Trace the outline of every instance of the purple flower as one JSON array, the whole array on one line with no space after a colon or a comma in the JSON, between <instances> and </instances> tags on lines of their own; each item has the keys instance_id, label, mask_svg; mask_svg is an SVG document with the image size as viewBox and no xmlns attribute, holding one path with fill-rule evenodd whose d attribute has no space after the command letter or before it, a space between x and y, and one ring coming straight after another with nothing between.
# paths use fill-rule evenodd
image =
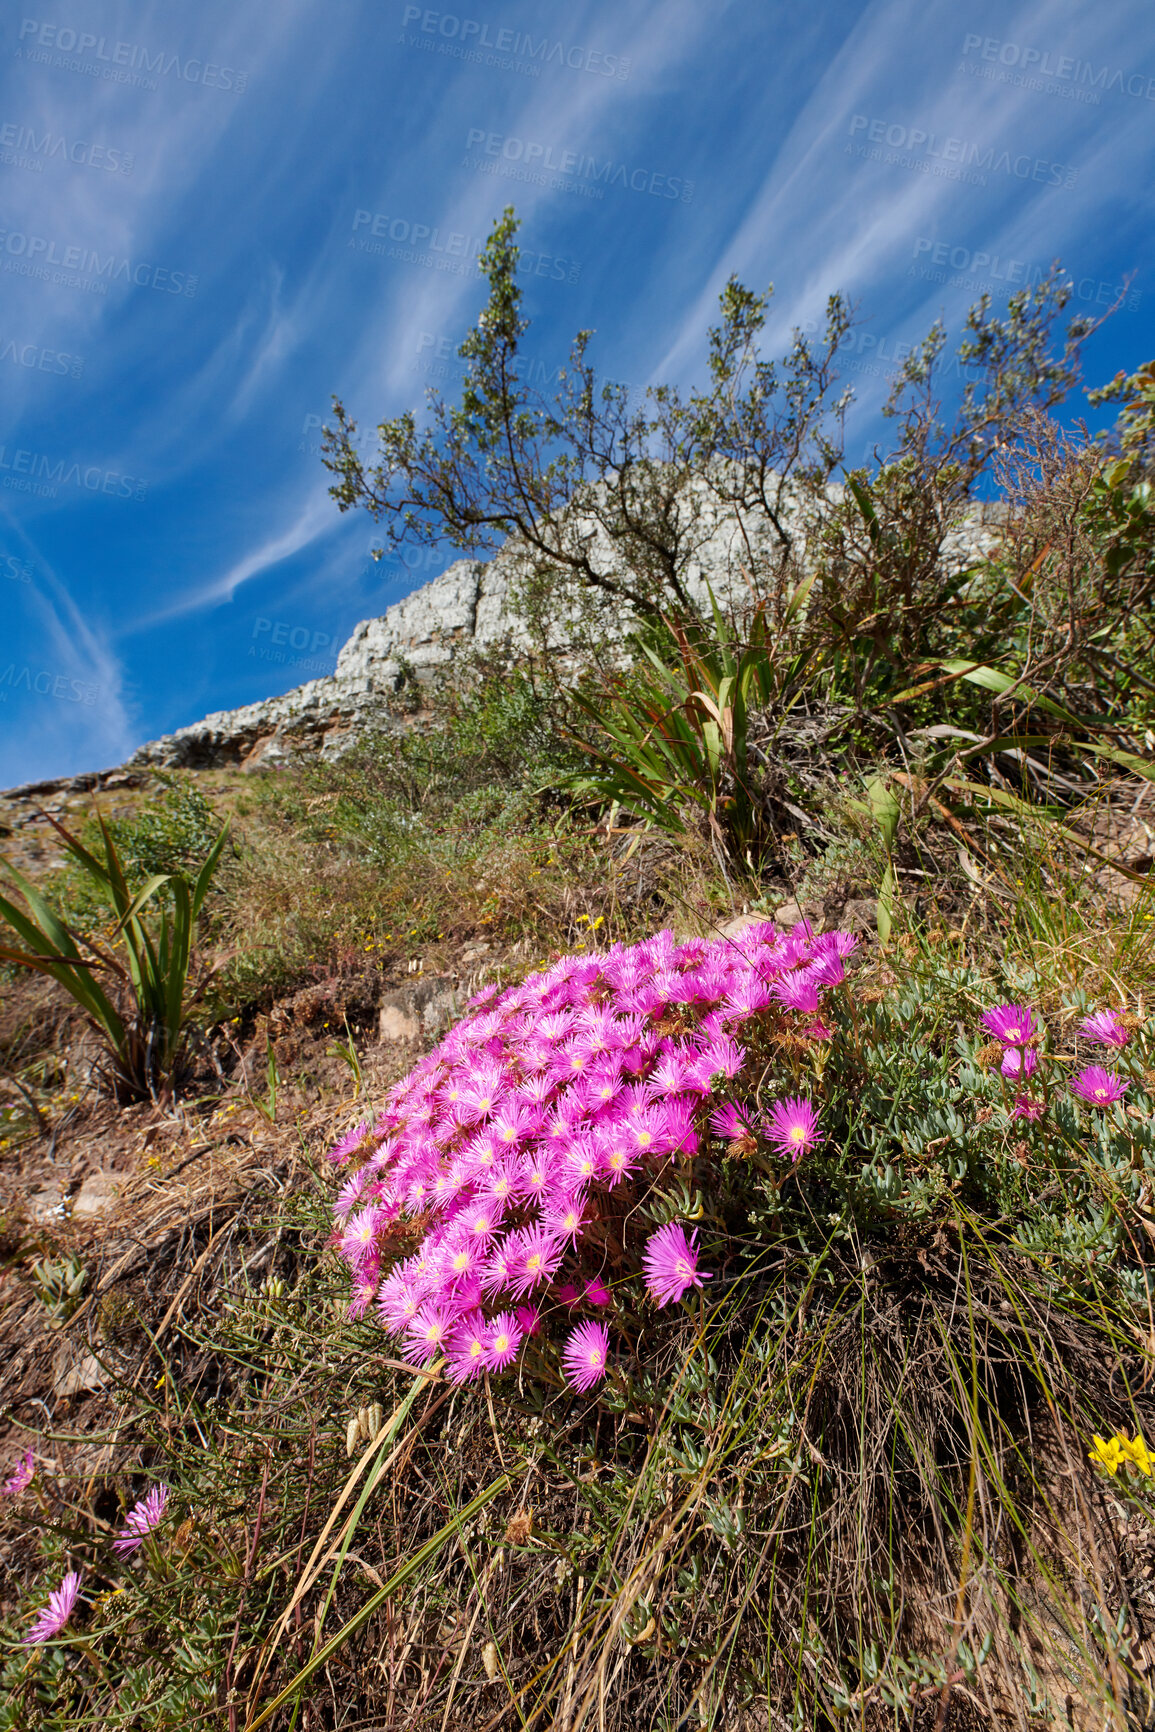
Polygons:
<instances>
[{"instance_id":1,"label":"purple flower","mask_svg":"<svg viewBox=\"0 0 1155 1732\"><path fill-rule=\"evenodd\" d=\"M159 1524L163 1516L168 1496L168 1486L154 1486L128 1513L120 1533L113 1541L113 1549L119 1553L126 1553L135 1549Z\"/></svg>"},{"instance_id":2,"label":"purple flower","mask_svg":"<svg viewBox=\"0 0 1155 1732\"><path fill-rule=\"evenodd\" d=\"M770 1112L769 1121L764 1133L783 1155L789 1154L794 1161L809 1150L820 1138L817 1128L817 1116L810 1102L803 1098L790 1098L774 1104Z\"/></svg>"},{"instance_id":3,"label":"purple flower","mask_svg":"<svg viewBox=\"0 0 1155 1732\"><path fill-rule=\"evenodd\" d=\"M516 1356L521 1343L523 1332L514 1315L507 1311L499 1314L489 1326L485 1358L486 1369L502 1372Z\"/></svg>"},{"instance_id":4,"label":"purple flower","mask_svg":"<svg viewBox=\"0 0 1155 1732\"><path fill-rule=\"evenodd\" d=\"M23 1491L31 1480L34 1471L32 1450L28 1449L18 1462L12 1474L0 1489L0 1495L16 1495Z\"/></svg>"},{"instance_id":5,"label":"purple flower","mask_svg":"<svg viewBox=\"0 0 1155 1732\"><path fill-rule=\"evenodd\" d=\"M697 1262L697 1230L689 1240L683 1227L677 1223L670 1223L660 1229L650 1238L643 1256L646 1287L660 1309L671 1302L681 1300L690 1287L700 1287L710 1276L699 1272Z\"/></svg>"},{"instance_id":6,"label":"purple flower","mask_svg":"<svg viewBox=\"0 0 1155 1732\"><path fill-rule=\"evenodd\" d=\"M752 1134L752 1129L743 1109L728 1103L717 1108L710 1116L710 1127L718 1137L729 1141L740 1140Z\"/></svg>"},{"instance_id":7,"label":"purple flower","mask_svg":"<svg viewBox=\"0 0 1155 1732\"><path fill-rule=\"evenodd\" d=\"M1027 1096L1019 1096L1016 1100L1013 1111L1012 1116L1034 1122L1042 1118L1044 1110L1043 1103Z\"/></svg>"},{"instance_id":8,"label":"purple flower","mask_svg":"<svg viewBox=\"0 0 1155 1732\"><path fill-rule=\"evenodd\" d=\"M358 1123L345 1133L329 1151L327 1159L334 1164L345 1164L355 1153L369 1153L377 1147L377 1136L366 1120Z\"/></svg>"},{"instance_id":9,"label":"purple flower","mask_svg":"<svg viewBox=\"0 0 1155 1732\"><path fill-rule=\"evenodd\" d=\"M1008 1078L1019 1080L1026 1080L1034 1073L1038 1064L1038 1054L1033 1047L1007 1047L1004 1052L1000 1067L1002 1075Z\"/></svg>"},{"instance_id":10,"label":"purple flower","mask_svg":"<svg viewBox=\"0 0 1155 1732\"><path fill-rule=\"evenodd\" d=\"M1093 1065L1087 1067L1070 1081L1071 1091L1093 1105L1105 1107L1120 1099L1126 1091L1129 1085L1127 1080L1101 1066Z\"/></svg>"},{"instance_id":11,"label":"purple flower","mask_svg":"<svg viewBox=\"0 0 1155 1732\"><path fill-rule=\"evenodd\" d=\"M41 1643L59 1634L71 1615L78 1595L81 1578L80 1573L74 1571L65 1575L58 1589L50 1594L48 1605L42 1610L29 1632L22 1640L25 1645Z\"/></svg>"},{"instance_id":12,"label":"purple flower","mask_svg":"<svg viewBox=\"0 0 1155 1732\"><path fill-rule=\"evenodd\" d=\"M603 1307L611 1304L611 1294L599 1276L594 1276L586 1284L582 1297L587 1304L597 1307Z\"/></svg>"},{"instance_id":13,"label":"purple flower","mask_svg":"<svg viewBox=\"0 0 1155 1732\"><path fill-rule=\"evenodd\" d=\"M1031 1008L1017 1004L1003 1004L984 1012L981 1019L984 1027L997 1039L1005 1045L1014 1046L1023 1045L1035 1039L1039 1031L1035 1025Z\"/></svg>"},{"instance_id":14,"label":"purple flower","mask_svg":"<svg viewBox=\"0 0 1155 1732\"><path fill-rule=\"evenodd\" d=\"M600 1323L590 1321L578 1325L569 1336L562 1354L562 1360L569 1384L578 1391L583 1393L595 1386L606 1374L609 1343L608 1329Z\"/></svg>"},{"instance_id":15,"label":"purple flower","mask_svg":"<svg viewBox=\"0 0 1155 1732\"><path fill-rule=\"evenodd\" d=\"M446 1375L451 1382L460 1383L480 1376L485 1367L487 1347L488 1326L482 1312L478 1310L458 1322L450 1339L446 1357Z\"/></svg>"},{"instance_id":16,"label":"purple flower","mask_svg":"<svg viewBox=\"0 0 1155 1732\"><path fill-rule=\"evenodd\" d=\"M1127 1044L1129 1037L1127 1030L1121 1027L1118 1021L1119 1012L1108 1008L1093 1013L1087 1016L1077 1029L1076 1033L1096 1043L1121 1048Z\"/></svg>"}]
</instances>

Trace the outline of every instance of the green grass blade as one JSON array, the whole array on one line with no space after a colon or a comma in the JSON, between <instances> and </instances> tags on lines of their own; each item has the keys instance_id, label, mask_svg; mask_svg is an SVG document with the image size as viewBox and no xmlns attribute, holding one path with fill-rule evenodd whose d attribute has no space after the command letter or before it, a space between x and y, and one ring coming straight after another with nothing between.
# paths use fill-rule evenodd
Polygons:
<instances>
[{"instance_id":1,"label":"green grass blade","mask_svg":"<svg viewBox=\"0 0 1155 1732\"><path fill-rule=\"evenodd\" d=\"M355 1634L380 1606L457 1535L461 1528L501 1492L512 1484L511 1475L503 1473L464 1507L407 1560L334 1636L306 1664L302 1669L256 1717L246 1721L245 1732L255 1732L337 1652L343 1643Z\"/></svg>"}]
</instances>

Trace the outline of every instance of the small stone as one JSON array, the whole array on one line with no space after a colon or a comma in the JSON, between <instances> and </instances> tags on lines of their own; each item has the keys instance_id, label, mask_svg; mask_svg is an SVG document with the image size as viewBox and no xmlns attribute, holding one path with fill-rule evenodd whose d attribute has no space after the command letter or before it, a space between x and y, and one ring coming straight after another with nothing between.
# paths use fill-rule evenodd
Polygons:
<instances>
[{"instance_id":1,"label":"small stone","mask_svg":"<svg viewBox=\"0 0 1155 1732\"><path fill-rule=\"evenodd\" d=\"M47 1188L32 1194L28 1201L28 1211L33 1220L63 1219L68 1213L68 1202L56 1188Z\"/></svg>"},{"instance_id":2,"label":"small stone","mask_svg":"<svg viewBox=\"0 0 1155 1732\"><path fill-rule=\"evenodd\" d=\"M104 1387L107 1377L103 1368L91 1352L80 1352L70 1342L63 1342L54 1362L54 1372L57 1380L54 1386L54 1393L59 1400L68 1399L75 1395L95 1391Z\"/></svg>"},{"instance_id":3,"label":"small stone","mask_svg":"<svg viewBox=\"0 0 1155 1732\"><path fill-rule=\"evenodd\" d=\"M97 1172L88 1175L71 1202L71 1212L74 1217L90 1217L103 1213L113 1206L119 1194L119 1184L109 1175Z\"/></svg>"},{"instance_id":4,"label":"small stone","mask_svg":"<svg viewBox=\"0 0 1155 1732\"><path fill-rule=\"evenodd\" d=\"M396 1041L417 1039L421 1030L420 1023L412 1011L397 1004L387 1003L380 1006L378 1032L380 1041Z\"/></svg>"}]
</instances>

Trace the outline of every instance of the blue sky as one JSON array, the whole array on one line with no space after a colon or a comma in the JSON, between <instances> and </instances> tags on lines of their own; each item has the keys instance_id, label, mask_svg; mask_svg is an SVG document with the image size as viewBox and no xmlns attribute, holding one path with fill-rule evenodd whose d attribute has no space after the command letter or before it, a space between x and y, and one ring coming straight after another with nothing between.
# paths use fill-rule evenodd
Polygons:
<instances>
[{"instance_id":1,"label":"blue sky","mask_svg":"<svg viewBox=\"0 0 1155 1732\"><path fill-rule=\"evenodd\" d=\"M633 0L563 5L514 0L439 0L440 10L389 0L199 0L197 5L20 0L0 29L0 785L116 764L146 738L327 672L357 620L379 613L455 557L373 564L371 519L336 509L317 447L332 393L367 427L455 383L454 353L485 298L474 255L507 202L519 209L529 364L540 379L556 371L579 327L596 329L592 354L605 375L634 384L700 379L705 335L728 275L775 292L765 348L781 354L840 288L868 321L843 370L856 391L847 451L856 462L882 427L877 413L896 354L943 312L952 331L983 287L999 295L1060 256L1084 310L1100 309L1130 274L1128 302L1087 348L1086 379L1095 384L1155 354L1155 11L1147 4L954 4L949 0L828 0L820 7Z\"/></svg>"}]
</instances>

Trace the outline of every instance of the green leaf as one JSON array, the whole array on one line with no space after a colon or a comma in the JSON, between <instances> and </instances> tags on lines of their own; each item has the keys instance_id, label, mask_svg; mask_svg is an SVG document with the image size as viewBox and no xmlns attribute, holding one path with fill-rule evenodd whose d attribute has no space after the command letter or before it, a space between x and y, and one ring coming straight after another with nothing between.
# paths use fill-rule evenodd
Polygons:
<instances>
[{"instance_id":1,"label":"green leaf","mask_svg":"<svg viewBox=\"0 0 1155 1732\"><path fill-rule=\"evenodd\" d=\"M888 941L892 931L895 896L897 886L893 868L889 863L883 875L876 907L876 922L880 941L884 944Z\"/></svg>"},{"instance_id":2,"label":"green leaf","mask_svg":"<svg viewBox=\"0 0 1155 1732\"><path fill-rule=\"evenodd\" d=\"M888 855L892 850L902 809L894 795L881 777L875 776L867 785L866 790L872 814L883 839Z\"/></svg>"}]
</instances>

